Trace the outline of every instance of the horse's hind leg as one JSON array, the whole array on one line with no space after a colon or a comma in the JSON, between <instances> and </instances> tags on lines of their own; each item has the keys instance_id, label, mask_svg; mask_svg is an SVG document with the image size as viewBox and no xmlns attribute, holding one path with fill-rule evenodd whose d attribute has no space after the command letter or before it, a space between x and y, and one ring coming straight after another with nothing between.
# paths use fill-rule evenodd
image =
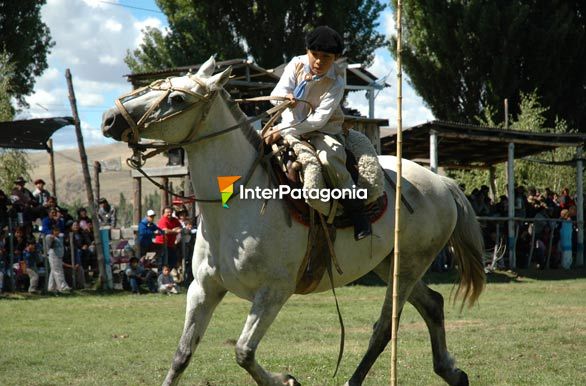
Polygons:
<instances>
[{"instance_id":1,"label":"horse's hind leg","mask_svg":"<svg viewBox=\"0 0 586 386\"><path fill-rule=\"evenodd\" d=\"M236 345L236 357L237 363L247 371L251 375L258 385L268 386L299 385L292 376L267 372L258 363L255 358L255 353L258 345L286 301L290 297L290 292L265 288L259 290L255 296L252 307L247 318L245 325Z\"/></svg>"},{"instance_id":2,"label":"horse's hind leg","mask_svg":"<svg viewBox=\"0 0 586 386\"><path fill-rule=\"evenodd\" d=\"M187 295L186 317L183 332L170 369L163 383L166 386L177 384L181 375L188 365L192 355L203 336L214 310L227 291L221 287L212 279L208 277L197 278L190 284Z\"/></svg>"},{"instance_id":3,"label":"horse's hind leg","mask_svg":"<svg viewBox=\"0 0 586 386\"><path fill-rule=\"evenodd\" d=\"M442 295L437 292L432 290L423 282L419 281L414 288L408 300L417 310L424 319L430 334L432 348L434 371L446 381L450 385L468 385L468 378L466 373L455 367L455 362L448 352L446 342L444 323L444 314L443 309L444 301Z\"/></svg>"},{"instance_id":4,"label":"horse's hind leg","mask_svg":"<svg viewBox=\"0 0 586 386\"><path fill-rule=\"evenodd\" d=\"M392 285L388 284L383 305L380 316L374 326L367 351L350 379L346 384L348 386L354 386L361 385L370 369L380 354L385 348L391 338L392 300ZM412 288L414 281L402 275L400 284L398 301L399 315ZM373 270L384 280L388 281L391 264L391 259L388 257Z\"/></svg>"}]
</instances>

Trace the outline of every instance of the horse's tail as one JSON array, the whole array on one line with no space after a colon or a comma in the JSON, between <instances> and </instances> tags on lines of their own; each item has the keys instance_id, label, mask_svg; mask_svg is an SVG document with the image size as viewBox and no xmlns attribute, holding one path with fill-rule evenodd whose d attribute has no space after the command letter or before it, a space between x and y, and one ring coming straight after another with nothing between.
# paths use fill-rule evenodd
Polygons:
<instances>
[{"instance_id":1,"label":"horse's tail","mask_svg":"<svg viewBox=\"0 0 586 386\"><path fill-rule=\"evenodd\" d=\"M457 222L448 244L453 248L453 252L456 259L460 274L460 281L456 289L455 298L462 297L462 307L467 301L470 308L478 299L484 288L486 278L482 259L483 257L484 245L480 225L477 220L473 209L465 194L461 190L454 180L445 177L441 177L449 189L453 197L457 207Z\"/></svg>"}]
</instances>

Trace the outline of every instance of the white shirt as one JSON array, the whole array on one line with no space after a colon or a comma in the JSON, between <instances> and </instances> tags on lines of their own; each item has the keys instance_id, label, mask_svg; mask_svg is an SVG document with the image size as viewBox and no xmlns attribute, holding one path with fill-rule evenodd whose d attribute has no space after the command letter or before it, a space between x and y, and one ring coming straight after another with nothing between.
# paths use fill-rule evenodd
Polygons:
<instances>
[{"instance_id":1,"label":"white shirt","mask_svg":"<svg viewBox=\"0 0 586 386\"><path fill-rule=\"evenodd\" d=\"M306 117L306 107L303 102L297 103L296 107L286 109L282 114L282 122L274 127L279 130L284 129L280 132L282 136L287 134L298 135L314 131L320 131L329 134L338 134L341 128L339 126L329 127L326 125L335 110L340 104L344 94L345 81L341 75L337 74L335 68L335 64L322 76L334 79L333 85L322 97L318 106L314 106L315 110L306 120L294 127L290 128L291 125L301 121ZM307 55L303 55L294 57L285 68L283 73L277 85L271 93L271 96L285 96L293 93L297 84L297 78L295 71L297 63L301 62L304 66L304 73L310 73L309 59ZM308 82L300 99L304 99L311 90L313 83L320 80Z\"/></svg>"}]
</instances>

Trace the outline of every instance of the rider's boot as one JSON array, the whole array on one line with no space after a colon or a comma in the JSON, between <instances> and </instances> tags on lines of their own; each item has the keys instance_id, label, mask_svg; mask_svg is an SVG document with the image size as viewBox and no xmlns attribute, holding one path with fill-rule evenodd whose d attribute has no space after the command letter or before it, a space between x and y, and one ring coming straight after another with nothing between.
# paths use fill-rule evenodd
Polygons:
<instances>
[{"instance_id":1,"label":"rider's boot","mask_svg":"<svg viewBox=\"0 0 586 386\"><path fill-rule=\"evenodd\" d=\"M354 238L358 241L372 234L372 230L371 225L369 220L365 213L365 208L364 201L360 199L346 199L341 201L344 209L350 218L354 225Z\"/></svg>"}]
</instances>

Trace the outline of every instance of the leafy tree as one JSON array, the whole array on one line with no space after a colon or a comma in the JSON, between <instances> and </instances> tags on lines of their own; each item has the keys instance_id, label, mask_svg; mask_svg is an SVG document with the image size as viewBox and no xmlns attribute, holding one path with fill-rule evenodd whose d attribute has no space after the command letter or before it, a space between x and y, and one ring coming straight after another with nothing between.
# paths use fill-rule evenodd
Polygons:
<instances>
[{"instance_id":1,"label":"leafy tree","mask_svg":"<svg viewBox=\"0 0 586 386\"><path fill-rule=\"evenodd\" d=\"M144 197L143 202L143 213L141 213L141 218L145 216L147 210L152 209L156 212L158 213L160 210L161 201L161 197L159 191L155 191L155 192L149 194Z\"/></svg>"},{"instance_id":2,"label":"leafy tree","mask_svg":"<svg viewBox=\"0 0 586 386\"><path fill-rule=\"evenodd\" d=\"M482 0L416 0L403 3L404 24L403 65L414 87L439 119L472 121L489 107L498 112L497 120L503 120L502 101L509 98L513 118L519 113L521 94L536 91L543 105L551 107L544 115L549 126L553 126L557 116L566 121L569 127L586 131L586 72L583 67L586 57L586 2L554 0L545 2L529 0L498 0L489 2ZM396 47L396 40L392 40L392 46Z\"/></svg>"},{"instance_id":3,"label":"leafy tree","mask_svg":"<svg viewBox=\"0 0 586 386\"><path fill-rule=\"evenodd\" d=\"M5 193L10 194L10 193L14 187L14 182L20 175L26 180L30 181L31 179L29 172L32 168L32 165L25 151L18 149L0 149L0 189L4 190Z\"/></svg>"},{"instance_id":4,"label":"leafy tree","mask_svg":"<svg viewBox=\"0 0 586 386\"><path fill-rule=\"evenodd\" d=\"M313 27L326 24L343 34L347 49L347 55L350 61L368 64L373 58L373 51L384 44L384 36L376 32L376 20L385 6L376 0L349 0L342 2L330 0L257 0L250 2L238 0L218 0L211 2L184 0L157 0L160 9L168 16L169 32L165 36L159 29L147 28L145 40L139 48L128 54L125 60L133 72L137 72L200 63L216 52L219 60L238 58L249 56L261 65L268 68L278 66L304 50L304 35Z\"/></svg>"},{"instance_id":5,"label":"leafy tree","mask_svg":"<svg viewBox=\"0 0 586 386\"><path fill-rule=\"evenodd\" d=\"M117 227L128 227L132 225L133 217L133 206L131 202L130 204L122 192L120 192L119 200L119 204L117 210Z\"/></svg>"},{"instance_id":6,"label":"leafy tree","mask_svg":"<svg viewBox=\"0 0 586 386\"><path fill-rule=\"evenodd\" d=\"M0 48L6 51L10 56L10 61L15 64L15 70L11 82L10 94L16 97L20 102L24 103L23 97L33 91L35 77L40 75L47 67L46 57L54 43L51 39L49 28L42 22L40 11L46 0L26 1L0 0Z\"/></svg>"},{"instance_id":7,"label":"leafy tree","mask_svg":"<svg viewBox=\"0 0 586 386\"><path fill-rule=\"evenodd\" d=\"M30 180L29 170L31 170L32 166L27 155L24 151L17 149L0 149L0 187L5 193L10 194L14 186L14 180L20 176ZM10 85L12 76L14 76L14 67L9 61L9 57L6 53L0 52L0 121L11 121L13 118L14 110L10 102Z\"/></svg>"},{"instance_id":8,"label":"leafy tree","mask_svg":"<svg viewBox=\"0 0 586 386\"><path fill-rule=\"evenodd\" d=\"M6 52L0 51L0 121L12 121L14 114L14 109L10 101L10 80L14 73L14 66L9 60L9 56Z\"/></svg>"}]
</instances>

